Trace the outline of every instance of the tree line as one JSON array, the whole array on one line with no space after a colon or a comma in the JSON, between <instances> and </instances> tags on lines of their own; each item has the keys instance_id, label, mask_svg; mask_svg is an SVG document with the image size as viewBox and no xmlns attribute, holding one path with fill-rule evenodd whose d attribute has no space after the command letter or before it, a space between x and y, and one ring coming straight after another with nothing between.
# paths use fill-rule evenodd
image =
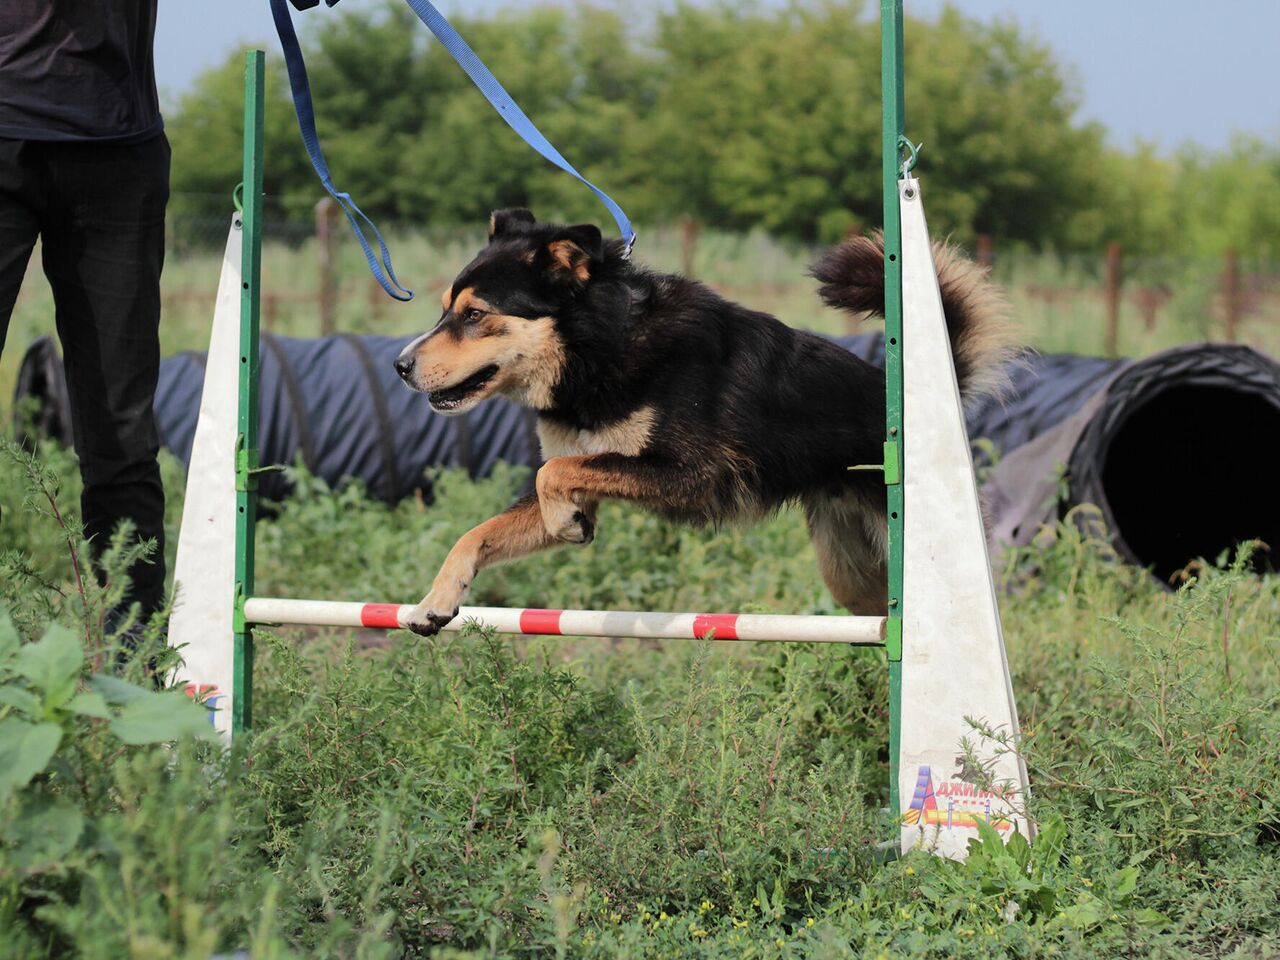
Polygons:
<instances>
[{"instance_id":1,"label":"tree line","mask_svg":"<svg viewBox=\"0 0 1280 960\"><path fill-rule=\"evenodd\" d=\"M457 27L535 122L583 174L606 189L643 225L688 216L731 231L757 229L806 242L835 240L850 228L868 229L881 223L879 25L861 0L808 0L779 9L741 4L679 5L634 22L616 5L543 6L457 19ZM1048 46L1011 22L979 22L948 7L935 20L908 19L905 67L908 135L923 145L920 170L928 191L931 227L965 244L985 233L1007 246L1093 252L1114 241L1135 253L1219 254L1229 246L1280 259L1280 143L1242 135L1224 152L1187 147L1165 157L1145 144L1122 150L1108 144L1101 124L1081 119L1077 87ZM402 2L388 0L382 7L314 12L299 17L323 146L336 180L371 215L407 225L477 224L495 207L529 206L542 216L609 222L591 194L536 155L508 128ZM227 187L240 179L242 57L206 72L166 116L173 152L174 214L224 213ZM268 63L266 190L293 219L307 220L321 192L300 142L282 62L275 56Z\"/></svg>"}]
</instances>

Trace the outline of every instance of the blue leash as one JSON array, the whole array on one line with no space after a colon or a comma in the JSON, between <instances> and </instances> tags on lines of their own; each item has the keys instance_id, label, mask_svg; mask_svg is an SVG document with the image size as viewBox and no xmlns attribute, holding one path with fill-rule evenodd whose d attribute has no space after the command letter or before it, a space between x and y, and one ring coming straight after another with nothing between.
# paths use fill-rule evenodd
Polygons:
<instances>
[{"instance_id":1,"label":"blue leash","mask_svg":"<svg viewBox=\"0 0 1280 960\"><path fill-rule=\"evenodd\" d=\"M270 0L271 10L281 42L302 138L312 164L325 188L342 207L350 222L374 276L390 296L400 300L411 300L414 294L399 284L391 264L389 252L376 227L347 194L338 192L332 182L316 133L314 112L305 66L285 0ZM626 256L630 256L637 235L624 211L610 196L580 174L545 137L519 107L471 48L429 0L405 0L455 60L508 125L530 146L542 156L590 188L613 216L626 246ZM363 234L357 216L372 228L381 252L381 264Z\"/></svg>"},{"instance_id":2,"label":"blue leash","mask_svg":"<svg viewBox=\"0 0 1280 960\"><path fill-rule=\"evenodd\" d=\"M625 212L609 195L589 181L573 167L545 137L509 95L481 60L446 19L429 0L405 0L455 60L508 125L530 146L546 159L574 177L591 189L613 216L625 243L628 257L637 236Z\"/></svg>"},{"instance_id":3,"label":"blue leash","mask_svg":"<svg viewBox=\"0 0 1280 960\"><path fill-rule=\"evenodd\" d=\"M312 165L325 189L339 204L350 223L375 279L391 297L403 301L411 300L415 293L399 283L392 265L389 251L375 224L360 209L348 193L338 191L334 185L324 156L320 147L315 125L315 114L305 65L285 0L270 0L271 11L281 43L302 139ZM368 225L377 241L381 256L376 257L360 225L360 220Z\"/></svg>"}]
</instances>

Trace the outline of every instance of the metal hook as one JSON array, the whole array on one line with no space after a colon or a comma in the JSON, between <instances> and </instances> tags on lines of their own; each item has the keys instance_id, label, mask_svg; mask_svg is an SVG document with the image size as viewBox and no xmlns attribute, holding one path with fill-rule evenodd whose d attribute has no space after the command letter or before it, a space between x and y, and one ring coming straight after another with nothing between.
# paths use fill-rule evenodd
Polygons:
<instances>
[{"instance_id":1,"label":"metal hook","mask_svg":"<svg viewBox=\"0 0 1280 960\"><path fill-rule=\"evenodd\" d=\"M906 179L908 175L916 166L918 157L918 151L923 148L923 143L913 145L909 139L900 134L897 141L898 151L906 150L909 155L903 159L901 170L901 179Z\"/></svg>"}]
</instances>

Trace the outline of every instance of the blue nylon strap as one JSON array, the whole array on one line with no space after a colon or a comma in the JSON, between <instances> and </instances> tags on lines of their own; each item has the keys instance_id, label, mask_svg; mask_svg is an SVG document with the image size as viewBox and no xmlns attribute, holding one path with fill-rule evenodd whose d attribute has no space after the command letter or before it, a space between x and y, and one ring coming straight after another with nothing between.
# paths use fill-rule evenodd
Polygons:
<instances>
[{"instance_id":1,"label":"blue nylon strap","mask_svg":"<svg viewBox=\"0 0 1280 960\"><path fill-rule=\"evenodd\" d=\"M319 143L306 68L285 0L270 0L271 11L281 43L302 139L310 160L323 186L339 205L349 221L375 279L391 297L403 301L413 300L414 293L399 282L393 267L389 251L375 224L360 209L348 193L338 191L334 185ZM372 231L380 252L380 257L375 254L361 227L361 220Z\"/></svg>"},{"instance_id":2,"label":"blue nylon strap","mask_svg":"<svg viewBox=\"0 0 1280 960\"><path fill-rule=\"evenodd\" d=\"M319 144L306 68L285 0L270 0L272 14L280 38L302 139L312 164L324 187L339 204L349 220L374 277L388 294L399 300L411 300L414 293L399 283L392 266L389 252L376 226L359 208L348 193L336 191ZM573 176L592 190L613 216L626 246L626 256L630 255L637 236L625 212L609 195L589 181L570 164L529 119L470 47L429 0L407 0L408 4L437 38L509 126L529 145L546 159ZM381 253L380 260L374 253L358 222L365 222L373 232Z\"/></svg>"},{"instance_id":3,"label":"blue nylon strap","mask_svg":"<svg viewBox=\"0 0 1280 960\"><path fill-rule=\"evenodd\" d=\"M446 19L429 0L405 0L455 60L508 125L530 146L545 158L580 181L592 190L612 215L626 244L628 256L635 242L636 235L625 212L609 195L589 181L555 148L524 113L480 59Z\"/></svg>"}]
</instances>

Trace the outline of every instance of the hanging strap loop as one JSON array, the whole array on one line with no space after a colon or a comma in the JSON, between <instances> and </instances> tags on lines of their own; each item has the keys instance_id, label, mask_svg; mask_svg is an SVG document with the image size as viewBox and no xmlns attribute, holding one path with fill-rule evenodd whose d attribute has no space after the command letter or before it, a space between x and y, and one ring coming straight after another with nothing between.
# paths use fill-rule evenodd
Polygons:
<instances>
[{"instance_id":1,"label":"hanging strap loop","mask_svg":"<svg viewBox=\"0 0 1280 960\"><path fill-rule=\"evenodd\" d=\"M375 225L358 207L348 193L336 191L316 133L314 109L305 65L285 0L270 0L272 13L283 51L301 135L312 165L326 190L339 204L351 225L374 277L389 295L399 300L412 300L413 292L402 286L396 277L388 249ZM463 70L502 118L524 141L543 157L590 188L613 216L626 247L624 256L629 258L636 240L636 234L629 219L618 203L582 175L550 142L524 113L471 48L429 0L405 0L411 8ZM369 226L378 245L380 256L376 256L361 227L361 221Z\"/></svg>"},{"instance_id":2,"label":"hanging strap loop","mask_svg":"<svg viewBox=\"0 0 1280 960\"><path fill-rule=\"evenodd\" d=\"M415 294L398 281L387 246L373 221L362 212L349 193L338 191L333 182L319 142L315 124L315 116L306 68L285 0L270 0L272 15L281 43L296 113L303 142L312 165L325 189L341 207L349 222L375 279L390 296L401 301L410 301ZM376 256L361 226L361 221L369 227L377 243L380 255Z\"/></svg>"},{"instance_id":3,"label":"hanging strap loop","mask_svg":"<svg viewBox=\"0 0 1280 960\"><path fill-rule=\"evenodd\" d=\"M588 180L556 149L525 114L481 60L447 20L429 0L405 0L408 4L463 70L502 118L525 142L543 157L584 184L597 196L613 217L626 246L626 254L629 258L636 239L636 234L626 213L608 194Z\"/></svg>"}]
</instances>

